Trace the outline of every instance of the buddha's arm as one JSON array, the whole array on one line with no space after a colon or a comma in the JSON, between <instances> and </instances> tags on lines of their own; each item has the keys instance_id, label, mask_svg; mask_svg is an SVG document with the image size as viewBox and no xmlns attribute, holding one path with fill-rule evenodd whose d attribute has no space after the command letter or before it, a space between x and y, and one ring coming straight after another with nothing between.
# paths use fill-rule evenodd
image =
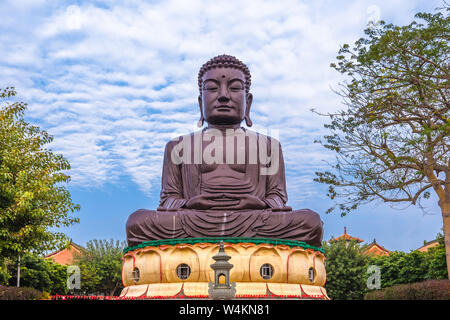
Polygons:
<instances>
[{"instance_id":1,"label":"buddha's arm","mask_svg":"<svg viewBox=\"0 0 450 320\"><path fill-rule=\"evenodd\" d=\"M181 170L180 165L172 162L171 157L172 151L177 142L175 141L170 141L166 146L164 156L162 175L161 191L160 196L160 208L169 209L178 209L185 205L187 200L183 198L183 186L182 181Z\"/></svg>"},{"instance_id":2,"label":"buddha's arm","mask_svg":"<svg viewBox=\"0 0 450 320\"><path fill-rule=\"evenodd\" d=\"M278 164L276 164L273 159L268 165L274 168L278 165L277 170L271 170L274 172L268 172L273 174L267 174L266 187L266 192L264 201L270 208L275 209L284 208L288 198L286 190L285 172L284 161L281 146L279 142L276 140L278 147ZM272 155L271 150L272 143L268 143L268 154Z\"/></svg>"}]
</instances>

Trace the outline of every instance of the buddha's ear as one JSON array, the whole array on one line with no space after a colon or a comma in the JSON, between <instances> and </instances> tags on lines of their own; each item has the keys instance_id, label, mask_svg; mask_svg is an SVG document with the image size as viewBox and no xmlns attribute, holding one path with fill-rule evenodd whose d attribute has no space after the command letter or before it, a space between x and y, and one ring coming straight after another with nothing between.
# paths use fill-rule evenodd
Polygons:
<instances>
[{"instance_id":1,"label":"buddha's ear","mask_svg":"<svg viewBox=\"0 0 450 320\"><path fill-rule=\"evenodd\" d=\"M252 122L250 118L250 111L253 98L252 94L250 93L248 93L246 99L247 99L245 115L244 118L247 126L250 127L252 126Z\"/></svg>"},{"instance_id":2,"label":"buddha's ear","mask_svg":"<svg viewBox=\"0 0 450 320\"><path fill-rule=\"evenodd\" d=\"M202 106L202 99L201 95L198 96L198 100L200 111L200 119L197 124L198 127L202 127L204 123L203 109Z\"/></svg>"}]
</instances>

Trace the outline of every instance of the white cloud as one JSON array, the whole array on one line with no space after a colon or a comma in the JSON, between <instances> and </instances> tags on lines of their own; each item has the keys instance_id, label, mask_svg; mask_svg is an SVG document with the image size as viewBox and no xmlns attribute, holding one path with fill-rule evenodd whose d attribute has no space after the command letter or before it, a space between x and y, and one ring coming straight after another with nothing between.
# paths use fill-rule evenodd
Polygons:
<instances>
[{"instance_id":1,"label":"white cloud","mask_svg":"<svg viewBox=\"0 0 450 320\"><path fill-rule=\"evenodd\" d=\"M29 103L28 117L55 136L52 149L65 155L72 164L72 183L85 186L100 186L105 183L116 182L128 175L144 192L159 192L162 154L165 143L175 134L194 130L198 117L197 94L197 72L201 65L214 55L225 53L235 55L249 65L252 74L253 118L256 127L279 128L289 176L289 187L295 192L297 200L314 195L313 172L332 156L312 142L323 134L323 119L309 111L313 107L325 112L340 108L340 99L329 89L341 80L340 75L329 67L341 44L354 42L360 36L368 18L367 8L373 4L379 7L381 18L396 16L405 23L416 9L418 1L369 2L353 1L340 4L330 1L303 2L289 1L229 1L222 3L202 1L131 1L123 2L109 1L99 8L89 1L76 5L68 1L57 5L46 1L9 1L0 6L0 86L15 85L22 98ZM430 10L441 2L435 1L429 4Z\"/></svg>"}]
</instances>

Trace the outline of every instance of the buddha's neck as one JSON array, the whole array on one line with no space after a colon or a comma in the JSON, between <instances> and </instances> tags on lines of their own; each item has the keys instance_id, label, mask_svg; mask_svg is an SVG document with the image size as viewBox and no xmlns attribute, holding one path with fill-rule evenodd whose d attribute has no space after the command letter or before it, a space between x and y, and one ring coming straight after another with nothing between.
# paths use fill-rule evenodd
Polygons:
<instances>
[{"instance_id":1,"label":"buddha's neck","mask_svg":"<svg viewBox=\"0 0 450 320\"><path fill-rule=\"evenodd\" d=\"M217 129L222 131L226 131L228 129L237 129L241 127L240 124L240 123L236 124L228 124L224 125L214 124L208 124L207 129Z\"/></svg>"}]
</instances>

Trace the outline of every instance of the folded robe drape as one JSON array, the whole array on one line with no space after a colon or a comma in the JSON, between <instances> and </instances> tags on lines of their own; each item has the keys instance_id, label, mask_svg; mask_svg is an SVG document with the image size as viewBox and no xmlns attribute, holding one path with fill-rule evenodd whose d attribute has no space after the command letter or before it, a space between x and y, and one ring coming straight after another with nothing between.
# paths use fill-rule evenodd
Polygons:
<instances>
[{"instance_id":1,"label":"folded robe drape","mask_svg":"<svg viewBox=\"0 0 450 320\"><path fill-rule=\"evenodd\" d=\"M320 247L323 235L323 224L318 214L307 209L292 211L273 211L269 209L254 211L227 211L205 210L194 210L184 209L176 211L156 211L141 209L129 216L126 229L128 245L134 246L146 241L152 240L207 237L247 237L270 238L303 241L309 244Z\"/></svg>"},{"instance_id":2,"label":"folded robe drape","mask_svg":"<svg viewBox=\"0 0 450 320\"><path fill-rule=\"evenodd\" d=\"M321 246L323 231L323 224L318 214L308 209L291 211L286 205L287 198L284 162L281 147L276 139L243 129L237 133L245 135L245 173L242 180L242 186L236 185L236 173L223 177L214 177L206 179L206 174L202 174L202 165L195 160L202 159L205 145L203 137L204 130L170 141L165 148L160 199L160 211L140 209L129 216L126 227L128 245L133 246L145 241L178 238L201 237L259 237L285 239L301 241L317 246ZM224 207L220 210L194 210L185 207L189 199L205 193L221 193L222 191L232 193L250 194L267 204L267 208L258 210L228 210ZM261 161L261 155L272 156L271 161ZM174 161L174 155L180 156L183 161ZM254 163L251 159L254 154L258 155ZM183 142L185 143L181 151L177 150ZM202 148L195 147L200 142ZM234 153L238 157L237 147Z\"/></svg>"}]
</instances>

